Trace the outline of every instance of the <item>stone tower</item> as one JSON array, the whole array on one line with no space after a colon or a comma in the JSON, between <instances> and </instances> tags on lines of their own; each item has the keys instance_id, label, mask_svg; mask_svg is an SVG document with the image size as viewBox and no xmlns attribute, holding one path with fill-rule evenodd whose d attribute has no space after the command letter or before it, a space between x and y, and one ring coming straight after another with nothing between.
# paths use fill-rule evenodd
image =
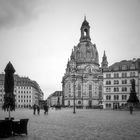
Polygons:
<instances>
[{"instance_id":1,"label":"stone tower","mask_svg":"<svg viewBox=\"0 0 140 140\"><path fill-rule=\"evenodd\" d=\"M68 59L66 70L66 71L62 79L62 88L64 95L64 104L67 106L73 106L74 92L75 96L76 106L81 107L85 106L92 107L98 104L101 96L102 94L102 73L100 68L99 67L99 58L97 49L95 44L92 44L90 36L90 28L89 24L85 18L81 26L81 34L79 42L72 50L70 58L70 60Z\"/></svg>"},{"instance_id":2,"label":"stone tower","mask_svg":"<svg viewBox=\"0 0 140 140\"><path fill-rule=\"evenodd\" d=\"M108 63L107 58L105 51L104 50L104 54L102 58L102 64L101 65L102 69L107 68L108 67Z\"/></svg>"}]
</instances>

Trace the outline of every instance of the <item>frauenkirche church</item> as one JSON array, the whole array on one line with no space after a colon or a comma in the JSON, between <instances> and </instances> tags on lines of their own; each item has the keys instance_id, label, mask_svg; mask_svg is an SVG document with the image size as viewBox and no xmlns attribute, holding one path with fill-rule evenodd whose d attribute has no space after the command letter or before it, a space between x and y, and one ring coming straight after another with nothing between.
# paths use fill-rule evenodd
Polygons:
<instances>
[{"instance_id":1,"label":"frauenkirche church","mask_svg":"<svg viewBox=\"0 0 140 140\"><path fill-rule=\"evenodd\" d=\"M99 66L99 58L98 51L96 45L91 42L90 33L90 28L89 24L85 18L82 24L81 29L81 36L78 45L73 47L72 52L70 58L67 63L66 71L63 77L62 82L62 90L64 94L64 102L65 106L73 106L73 100L75 97L75 102L76 106L87 106L91 107L99 104L102 99L102 89L103 81L102 70ZM106 62L105 60L105 64L106 66Z\"/></svg>"},{"instance_id":2,"label":"frauenkirche church","mask_svg":"<svg viewBox=\"0 0 140 140\"><path fill-rule=\"evenodd\" d=\"M140 58L134 58L131 60L121 60L120 62L116 62L108 67L107 55L106 57L105 50L102 58L101 67L99 64L99 57L97 48L95 44L92 44L90 36L90 28L89 24L85 18L82 24L81 29L81 33L80 40L77 46L74 46L71 53L70 59L68 59L66 70L64 75L62 79L62 97L61 101L63 106L73 107L85 107L94 108L101 107L100 104L104 108L110 109L127 108L128 104L127 102L130 97L131 90L132 86L131 80L135 81L135 87L136 95L140 101ZM60 97L58 96L50 101L52 105L57 105Z\"/></svg>"}]
</instances>

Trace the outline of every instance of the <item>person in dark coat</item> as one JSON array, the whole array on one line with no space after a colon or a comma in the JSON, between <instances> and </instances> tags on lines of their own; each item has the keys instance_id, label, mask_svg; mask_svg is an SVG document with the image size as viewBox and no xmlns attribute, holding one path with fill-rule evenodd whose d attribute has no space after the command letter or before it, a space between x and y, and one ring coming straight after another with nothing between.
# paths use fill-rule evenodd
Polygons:
<instances>
[{"instance_id":1,"label":"person in dark coat","mask_svg":"<svg viewBox=\"0 0 140 140\"><path fill-rule=\"evenodd\" d=\"M40 109L39 105L37 105L37 110L39 116L40 113Z\"/></svg>"},{"instance_id":2,"label":"person in dark coat","mask_svg":"<svg viewBox=\"0 0 140 140\"><path fill-rule=\"evenodd\" d=\"M33 113L35 116L36 112L36 104L34 104L33 107Z\"/></svg>"},{"instance_id":3,"label":"person in dark coat","mask_svg":"<svg viewBox=\"0 0 140 140\"><path fill-rule=\"evenodd\" d=\"M49 108L47 104L44 104L44 114L46 114L47 113L48 115L48 110Z\"/></svg>"}]
</instances>

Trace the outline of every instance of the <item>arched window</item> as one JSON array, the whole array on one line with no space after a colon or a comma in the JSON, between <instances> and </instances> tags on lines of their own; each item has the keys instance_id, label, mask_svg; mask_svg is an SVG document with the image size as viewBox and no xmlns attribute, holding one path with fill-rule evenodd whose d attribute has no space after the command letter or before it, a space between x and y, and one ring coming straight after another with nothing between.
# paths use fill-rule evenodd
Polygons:
<instances>
[{"instance_id":1,"label":"arched window","mask_svg":"<svg viewBox=\"0 0 140 140\"><path fill-rule=\"evenodd\" d=\"M79 106L81 103L81 101L78 101Z\"/></svg>"},{"instance_id":2,"label":"arched window","mask_svg":"<svg viewBox=\"0 0 140 140\"><path fill-rule=\"evenodd\" d=\"M87 35L88 30L86 29L84 29L84 36L88 36Z\"/></svg>"}]
</instances>

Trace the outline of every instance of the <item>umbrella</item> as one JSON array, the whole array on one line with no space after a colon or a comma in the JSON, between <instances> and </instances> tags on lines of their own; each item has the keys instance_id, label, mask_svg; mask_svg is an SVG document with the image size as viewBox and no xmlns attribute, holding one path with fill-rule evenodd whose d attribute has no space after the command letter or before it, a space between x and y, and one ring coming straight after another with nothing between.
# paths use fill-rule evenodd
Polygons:
<instances>
[{"instance_id":1,"label":"umbrella","mask_svg":"<svg viewBox=\"0 0 140 140\"><path fill-rule=\"evenodd\" d=\"M3 106L4 112L6 109L9 113L9 120L10 118L10 111L16 110L15 109L15 96L13 92L14 92L14 74L15 70L12 64L10 63L12 62L9 62L6 67L4 71L5 71L4 86L5 95L4 96L4 102Z\"/></svg>"}]
</instances>

